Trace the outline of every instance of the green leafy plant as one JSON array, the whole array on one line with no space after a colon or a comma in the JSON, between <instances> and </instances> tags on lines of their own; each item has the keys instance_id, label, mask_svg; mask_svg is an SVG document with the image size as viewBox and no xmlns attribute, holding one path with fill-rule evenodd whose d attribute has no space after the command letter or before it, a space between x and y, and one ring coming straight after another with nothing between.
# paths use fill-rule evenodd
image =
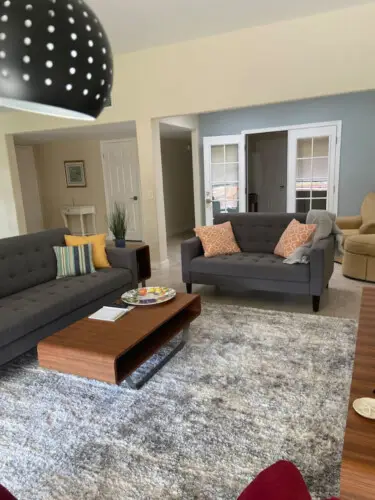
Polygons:
<instances>
[{"instance_id":1,"label":"green leafy plant","mask_svg":"<svg viewBox=\"0 0 375 500\"><path fill-rule=\"evenodd\" d=\"M116 240L124 240L126 235L127 227L126 209L125 209L124 205L115 202L113 211L110 213L108 221L109 227Z\"/></svg>"}]
</instances>

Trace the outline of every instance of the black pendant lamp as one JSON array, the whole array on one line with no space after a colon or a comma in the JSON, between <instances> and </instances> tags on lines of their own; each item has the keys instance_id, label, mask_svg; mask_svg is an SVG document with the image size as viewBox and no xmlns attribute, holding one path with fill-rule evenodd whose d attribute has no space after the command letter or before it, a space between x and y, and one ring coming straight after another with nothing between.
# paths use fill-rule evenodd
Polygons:
<instances>
[{"instance_id":1,"label":"black pendant lamp","mask_svg":"<svg viewBox=\"0 0 375 500\"><path fill-rule=\"evenodd\" d=\"M113 62L111 48L104 29L94 13L83 0L0 0L0 106L61 117L92 120L98 117L110 95L113 79Z\"/></svg>"}]
</instances>

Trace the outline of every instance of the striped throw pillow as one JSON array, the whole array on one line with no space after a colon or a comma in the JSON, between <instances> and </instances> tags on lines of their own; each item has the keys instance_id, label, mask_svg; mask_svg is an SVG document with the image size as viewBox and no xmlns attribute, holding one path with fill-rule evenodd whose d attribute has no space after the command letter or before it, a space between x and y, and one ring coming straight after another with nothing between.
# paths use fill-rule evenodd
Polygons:
<instances>
[{"instance_id":1,"label":"striped throw pillow","mask_svg":"<svg viewBox=\"0 0 375 500\"><path fill-rule=\"evenodd\" d=\"M85 245L60 247L53 247L57 261L57 279L67 277L83 275L95 272L93 261L92 244L83 244Z\"/></svg>"}]
</instances>

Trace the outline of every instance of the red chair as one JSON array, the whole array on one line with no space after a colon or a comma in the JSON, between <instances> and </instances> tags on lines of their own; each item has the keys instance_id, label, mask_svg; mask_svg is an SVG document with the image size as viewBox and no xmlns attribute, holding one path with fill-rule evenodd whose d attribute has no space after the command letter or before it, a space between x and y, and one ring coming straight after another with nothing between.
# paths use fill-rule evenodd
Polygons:
<instances>
[{"instance_id":1,"label":"red chair","mask_svg":"<svg viewBox=\"0 0 375 500\"><path fill-rule=\"evenodd\" d=\"M253 481L242 493L237 500L311 500L311 496L301 474L295 465L287 461L280 461L261 472ZM330 500L339 500L332 497Z\"/></svg>"},{"instance_id":2,"label":"red chair","mask_svg":"<svg viewBox=\"0 0 375 500\"><path fill-rule=\"evenodd\" d=\"M6 488L1 485L0 486L0 500L17 500Z\"/></svg>"}]
</instances>

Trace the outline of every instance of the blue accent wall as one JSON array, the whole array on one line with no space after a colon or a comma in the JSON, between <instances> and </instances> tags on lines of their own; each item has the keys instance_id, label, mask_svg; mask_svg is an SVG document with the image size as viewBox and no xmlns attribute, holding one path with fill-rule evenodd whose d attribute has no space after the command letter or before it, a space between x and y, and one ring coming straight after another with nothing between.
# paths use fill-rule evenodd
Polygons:
<instances>
[{"instance_id":1,"label":"blue accent wall","mask_svg":"<svg viewBox=\"0 0 375 500\"><path fill-rule=\"evenodd\" d=\"M200 130L201 142L205 136L240 134L243 130L341 120L342 124L342 133L338 211L340 215L352 215L359 214L361 203L367 192L375 190L375 91L364 92L292 102L209 113L200 115ZM202 170L203 176L203 154L201 154Z\"/></svg>"}]
</instances>

